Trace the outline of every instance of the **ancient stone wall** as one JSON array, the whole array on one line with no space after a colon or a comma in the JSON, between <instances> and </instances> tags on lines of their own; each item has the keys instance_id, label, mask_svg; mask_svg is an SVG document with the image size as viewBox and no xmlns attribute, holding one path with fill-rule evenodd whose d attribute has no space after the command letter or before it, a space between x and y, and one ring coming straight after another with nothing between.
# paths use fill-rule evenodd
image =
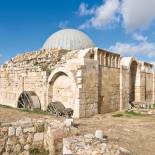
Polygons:
<instances>
[{"instance_id":1,"label":"ancient stone wall","mask_svg":"<svg viewBox=\"0 0 155 155\"><path fill-rule=\"evenodd\" d=\"M80 107L81 105L80 112L83 117L88 117L94 115L98 113L98 62L90 59L85 59L85 65L81 67L82 76L81 87L79 91Z\"/></svg>"},{"instance_id":2,"label":"ancient stone wall","mask_svg":"<svg viewBox=\"0 0 155 155\"><path fill-rule=\"evenodd\" d=\"M120 110L126 109L128 107L129 99L129 72L127 68L123 66L121 66L120 69Z\"/></svg>"},{"instance_id":3,"label":"ancient stone wall","mask_svg":"<svg viewBox=\"0 0 155 155\"><path fill-rule=\"evenodd\" d=\"M6 73L6 71L1 71L0 78L0 104L4 105L3 104L14 107L17 107L18 98L23 91L32 91L36 93L40 100L42 110L43 109L45 109L45 107L44 103L46 103L46 99L45 97L46 91L47 79L46 72L24 72L21 70L19 71L13 71L13 73Z\"/></svg>"},{"instance_id":4,"label":"ancient stone wall","mask_svg":"<svg viewBox=\"0 0 155 155\"><path fill-rule=\"evenodd\" d=\"M100 101L99 106L100 104L99 110L100 108L100 113L104 113L111 112L119 110L120 102L120 69L118 68L112 68L104 66L100 66L100 72L101 83L99 83L100 88L101 86L100 90L99 95L100 93Z\"/></svg>"},{"instance_id":5,"label":"ancient stone wall","mask_svg":"<svg viewBox=\"0 0 155 155\"><path fill-rule=\"evenodd\" d=\"M31 52L23 53L25 54L18 55L5 64L1 66L0 71L1 72L0 77L0 104L15 107L17 107L17 103L20 95L21 95L23 91L33 91L38 97L40 101L41 107L41 109L46 110L48 103L48 78L52 70L61 66L69 59L74 58L76 54L76 52L72 52L68 53L64 50L53 50L47 49L49 50L43 50Z\"/></svg>"},{"instance_id":6,"label":"ancient stone wall","mask_svg":"<svg viewBox=\"0 0 155 155\"><path fill-rule=\"evenodd\" d=\"M141 72L141 88L140 86L141 92L141 101L152 102L153 100L153 74L151 73Z\"/></svg>"},{"instance_id":7,"label":"ancient stone wall","mask_svg":"<svg viewBox=\"0 0 155 155\"><path fill-rule=\"evenodd\" d=\"M42 154L50 154L48 155L62 154L62 141L65 137L78 135L79 131L75 128L71 126L67 126L67 125L64 120L57 121L59 120L41 119L35 119L25 118L27 119L20 120L16 122L8 123L4 123L0 124L0 154L10 154L14 155L18 154L22 155L37 154L42 151Z\"/></svg>"}]
</instances>

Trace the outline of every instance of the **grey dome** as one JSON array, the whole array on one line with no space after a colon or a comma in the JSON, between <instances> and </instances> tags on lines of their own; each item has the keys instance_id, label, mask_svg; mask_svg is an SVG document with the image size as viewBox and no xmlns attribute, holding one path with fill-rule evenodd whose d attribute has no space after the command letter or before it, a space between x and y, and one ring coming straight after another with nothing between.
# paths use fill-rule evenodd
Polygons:
<instances>
[{"instance_id":1,"label":"grey dome","mask_svg":"<svg viewBox=\"0 0 155 155\"><path fill-rule=\"evenodd\" d=\"M84 33L78 30L72 29L65 29L58 31L51 35L44 44L42 48L43 49L50 49L48 48L57 49L64 49L71 50L82 49L94 47L95 45L91 39Z\"/></svg>"}]
</instances>

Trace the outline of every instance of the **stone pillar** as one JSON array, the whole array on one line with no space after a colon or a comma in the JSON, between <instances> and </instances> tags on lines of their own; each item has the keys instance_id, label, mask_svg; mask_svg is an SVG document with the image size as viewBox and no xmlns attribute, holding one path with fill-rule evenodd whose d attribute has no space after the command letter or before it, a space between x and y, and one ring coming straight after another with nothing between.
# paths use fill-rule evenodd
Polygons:
<instances>
[{"instance_id":1,"label":"stone pillar","mask_svg":"<svg viewBox=\"0 0 155 155\"><path fill-rule=\"evenodd\" d=\"M120 65L121 58L118 58L118 67L119 69Z\"/></svg>"},{"instance_id":2,"label":"stone pillar","mask_svg":"<svg viewBox=\"0 0 155 155\"><path fill-rule=\"evenodd\" d=\"M108 67L110 67L110 66L111 62L110 64L111 59L109 54L108 59Z\"/></svg>"},{"instance_id":3,"label":"stone pillar","mask_svg":"<svg viewBox=\"0 0 155 155\"><path fill-rule=\"evenodd\" d=\"M109 66L114 67L113 62L113 56L111 56L111 65Z\"/></svg>"},{"instance_id":4,"label":"stone pillar","mask_svg":"<svg viewBox=\"0 0 155 155\"><path fill-rule=\"evenodd\" d=\"M115 57L115 67L118 68L118 59L119 58Z\"/></svg>"},{"instance_id":5,"label":"stone pillar","mask_svg":"<svg viewBox=\"0 0 155 155\"><path fill-rule=\"evenodd\" d=\"M153 100L152 101L154 105L155 103L155 72L153 72Z\"/></svg>"},{"instance_id":6,"label":"stone pillar","mask_svg":"<svg viewBox=\"0 0 155 155\"><path fill-rule=\"evenodd\" d=\"M106 66L107 59L106 58L106 52L104 55L104 66Z\"/></svg>"},{"instance_id":7,"label":"stone pillar","mask_svg":"<svg viewBox=\"0 0 155 155\"><path fill-rule=\"evenodd\" d=\"M123 66L121 64L120 69L120 111L123 110Z\"/></svg>"},{"instance_id":8,"label":"stone pillar","mask_svg":"<svg viewBox=\"0 0 155 155\"><path fill-rule=\"evenodd\" d=\"M99 65L102 65L103 64L102 60L103 62L102 57L102 53L100 51L99 56Z\"/></svg>"},{"instance_id":9,"label":"stone pillar","mask_svg":"<svg viewBox=\"0 0 155 155\"><path fill-rule=\"evenodd\" d=\"M95 50L94 53L94 60L98 60L98 50Z\"/></svg>"}]
</instances>

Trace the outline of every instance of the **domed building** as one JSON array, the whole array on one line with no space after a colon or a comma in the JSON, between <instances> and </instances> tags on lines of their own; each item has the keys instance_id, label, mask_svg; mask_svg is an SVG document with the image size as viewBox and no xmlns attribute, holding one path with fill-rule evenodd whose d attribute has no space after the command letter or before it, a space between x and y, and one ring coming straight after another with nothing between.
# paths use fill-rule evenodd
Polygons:
<instances>
[{"instance_id":1,"label":"domed building","mask_svg":"<svg viewBox=\"0 0 155 155\"><path fill-rule=\"evenodd\" d=\"M91 48L95 46L95 45L91 39L84 33L78 30L72 29L64 29L62 30L61 30L57 32L56 32L50 36L44 44L42 48L45 49L60 49L75 50L79 50L87 48Z\"/></svg>"},{"instance_id":2,"label":"domed building","mask_svg":"<svg viewBox=\"0 0 155 155\"><path fill-rule=\"evenodd\" d=\"M89 117L99 113L103 114L105 113L112 112L128 108L129 104L134 105L134 104L145 107L151 106L155 101L155 75L153 71L153 65L149 63L137 60L135 57L121 57L120 54L114 53L100 48L95 45L91 38L81 31L73 29L63 29L51 35L45 42L40 50L28 52L18 55L0 67L0 104L18 108L25 108L30 109L39 108L45 111L50 110L50 104L60 104L60 105L74 110L73 117Z\"/></svg>"}]
</instances>

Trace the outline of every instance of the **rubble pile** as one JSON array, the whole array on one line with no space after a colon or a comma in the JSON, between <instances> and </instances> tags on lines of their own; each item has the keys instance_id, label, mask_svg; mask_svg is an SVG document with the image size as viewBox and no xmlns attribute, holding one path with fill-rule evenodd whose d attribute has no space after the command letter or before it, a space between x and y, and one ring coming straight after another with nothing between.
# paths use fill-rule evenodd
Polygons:
<instances>
[{"instance_id":1,"label":"rubble pile","mask_svg":"<svg viewBox=\"0 0 155 155\"><path fill-rule=\"evenodd\" d=\"M96 138L94 135L90 134L87 135L81 136L80 136L65 138L63 140L63 155L97 155L131 155L131 153L127 150L123 148L118 146L119 145L113 145L106 142L105 142L104 138L103 140L101 139Z\"/></svg>"},{"instance_id":2,"label":"rubble pile","mask_svg":"<svg viewBox=\"0 0 155 155\"><path fill-rule=\"evenodd\" d=\"M41 71L45 71L52 70L53 67L58 64L62 64L66 62L67 60L72 58L76 56L77 51L70 51L62 49L45 49L43 50L37 51L27 52L23 54L18 55L7 62L1 67L1 71L4 70L8 71L8 72L13 70L16 71L20 70Z\"/></svg>"},{"instance_id":3,"label":"rubble pile","mask_svg":"<svg viewBox=\"0 0 155 155\"><path fill-rule=\"evenodd\" d=\"M76 135L78 134L78 130L75 128L71 126L66 126L64 121L62 120L58 121L60 120L40 119L35 119L25 118L25 119L10 123L1 123L0 128L0 155L29 155L31 151L37 149L38 151L45 150L51 155L57 154L57 152L62 152L62 140L64 137Z\"/></svg>"}]
</instances>

